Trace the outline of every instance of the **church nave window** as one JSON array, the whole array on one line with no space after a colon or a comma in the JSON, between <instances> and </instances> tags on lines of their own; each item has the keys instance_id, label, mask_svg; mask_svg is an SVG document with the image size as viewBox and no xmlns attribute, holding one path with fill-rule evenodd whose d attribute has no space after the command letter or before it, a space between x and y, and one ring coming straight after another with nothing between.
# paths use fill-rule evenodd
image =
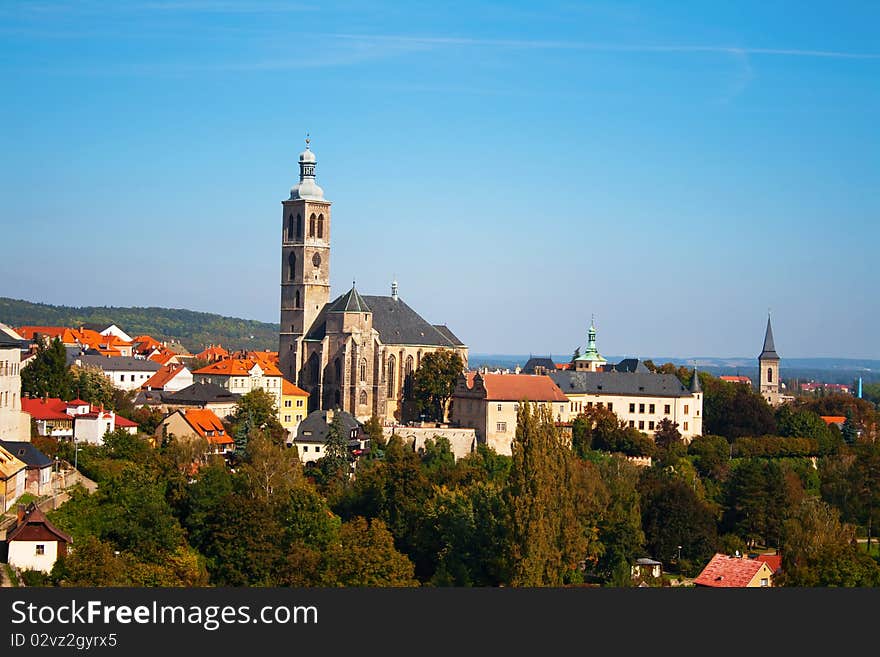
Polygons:
<instances>
[{"instance_id":1,"label":"church nave window","mask_svg":"<svg viewBox=\"0 0 880 657\"><path fill-rule=\"evenodd\" d=\"M362 406L367 404L367 395L366 391L361 391L360 394L359 398L359 402Z\"/></svg>"},{"instance_id":2,"label":"church nave window","mask_svg":"<svg viewBox=\"0 0 880 657\"><path fill-rule=\"evenodd\" d=\"M366 382L366 377L367 363L366 359L362 358L360 362L360 382Z\"/></svg>"}]
</instances>

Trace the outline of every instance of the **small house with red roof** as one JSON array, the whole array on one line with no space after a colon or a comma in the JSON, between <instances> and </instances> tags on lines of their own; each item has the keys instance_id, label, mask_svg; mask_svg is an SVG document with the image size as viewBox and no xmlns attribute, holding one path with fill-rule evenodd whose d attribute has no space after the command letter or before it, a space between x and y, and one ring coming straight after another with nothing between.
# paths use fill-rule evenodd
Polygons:
<instances>
[{"instance_id":1,"label":"small house with red roof","mask_svg":"<svg viewBox=\"0 0 880 657\"><path fill-rule=\"evenodd\" d=\"M77 399L69 402L56 398L25 398L21 400L22 410L33 418L39 435L90 443L99 445L103 443L103 434L123 428L132 435L137 434L138 424L126 418L116 415L114 411L91 405L87 402Z\"/></svg>"},{"instance_id":2,"label":"small house with red roof","mask_svg":"<svg viewBox=\"0 0 880 657\"><path fill-rule=\"evenodd\" d=\"M179 364L173 364L164 366L145 382L141 386L142 390L154 391L175 392L179 391L193 384L194 381L192 372L186 366Z\"/></svg>"},{"instance_id":3,"label":"small house with red roof","mask_svg":"<svg viewBox=\"0 0 880 657\"><path fill-rule=\"evenodd\" d=\"M771 587L774 571L766 561L737 555L731 555L716 553L694 581L694 586L718 588L738 588Z\"/></svg>"},{"instance_id":4,"label":"small house with red roof","mask_svg":"<svg viewBox=\"0 0 880 657\"><path fill-rule=\"evenodd\" d=\"M164 439L173 437L179 440L185 440L204 439L209 445L209 453L225 455L231 454L235 450L234 440L227 432L220 418L211 411L206 409L181 409L167 416L161 423L157 429L157 434Z\"/></svg>"},{"instance_id":5,"label":"small house with red roof","mask_svg":"<svg viewBox=\"0 0 880 657\"><path fill-rule=\"evenodd\" d=\"M230 353L220 345L211 344L205 349L197 354L196 355L196 359L210 363L225 359L230 357Z\"/></svg>"},{"instance_id":6,"label":"small house with red roof","mask_svg":"<svg viewBox=\"0 0 880 657\"><path fill-rule=\"evenodd\" d=\"M468 372L460 377L453 394L452 407L452 422L458 426L475 428L477 441L493 447L499 454L511 455L512 441L516 433L518 404L526 399L534 406L542 406L549 410L554 420L563 421L568 419L569 399L548 375L501 374Z\"/></svg>"},{"instance_id":7,"label":"small house with red roof","mask_svg":"<svg viewBox=\"0 0 880 657\"><path fill-rule=\"evenodd\" d=\"M7 560L10 566L23 570L36 570L46 573L50 572L58 557L65 555L73 541L72 537L54 526L33 502L26 508L20 507L15 526L7 532Z\"/></svg>"}]
</instances>

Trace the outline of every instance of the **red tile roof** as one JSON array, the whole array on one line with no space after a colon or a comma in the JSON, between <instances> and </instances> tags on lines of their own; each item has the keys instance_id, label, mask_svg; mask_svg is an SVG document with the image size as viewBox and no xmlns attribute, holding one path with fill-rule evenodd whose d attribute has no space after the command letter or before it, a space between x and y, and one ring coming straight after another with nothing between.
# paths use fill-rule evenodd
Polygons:
<instances>
[{"instance_id":1,"label":"red tile roof","mask_svg":"<svg viewBox=\"0 0 880 657\"><path fill-rule=\"evenodd\" d=\"M292 383L285 379L282 379L282 395L291 396L309 396L309 393L308 393Z\"/></svg>"},{"instance_id":2,"label":"red tile roof","mask_svg":"<svg viewBox=\"0 0 880 657\"><path fill-rule=\"evenodd\" d=\"M118 428L122 427L125 428L138 427L139 425L137 423L130 420L119 415L116 415L115 420L115 427Z\"/></svg>"},{"instance_id":3,"label":"red tile roof","mask_svg":"<svg viewBox=\"0 0 880 657\"><path fill-rule=\"evenodd\" d=\"M719 378L724 381L729 382L746 384L751 385L751 381L749 377L745 376L720 376Z\"/></svg>"},{"instance_id":4,"label":"red tile roof","mask_svg":"<svg viewBox=\"0 0 880 657\"><path fill-rule=\"evenodd\" d=\"M178 355L168 350L161 351L163 352L155 354L148 359L159 363L162 365L166 365L173 359Z\"/></svg>"},{"instance_id":5,"label":"red tile roof","mask_svg":"<svg viewBox=\"0 0 880 657\"><path fill-rule=\"evenodd\" d=\"M156 390L162 390L168 383L185 369L185 365L176 364L164 365L140 387L145 390L151 389Z\"/></svg>"},{"instance_id":6,"label":"red tile roof","mask_svg":"<svg viewBox=\"0 0 880 657\"><path fill-rule=\"evenodd\" d=\"M203 360L213 361L228 358L230 354L226 349L219 345L212 345L196 355L196 358Z\"/></svg>"},{"instance_id":7,"label":"red tile roof","mask_svg":"<svg viewBox=\"0 0 880 657\"><path fill-rule=\"evenodd\" d=\"M474 372L467 372L467 380L468 388L473 388L476 376L481 376L487 393L486 400L491 401L518 401L525 399L535 402L542 401L567 402L568 398L564 395L559 387L547 375L503 374L478 374Z\"/></svg>"},{"instance_id":8,"label":"red tile roof","mask_svg":"<svg viewBox=\"0 0 880 657\"><path fill-rule=\"evenodd\" d=\"M32 398L24 397L20 399L22 410L27 413L33 418L37 420L55 420L62 419L71 420L73 416L67 415L66 410L69 403L57 398Z\"/></svg>"},{"instance_id":9,"label":"red tile roof","mask_svg":"<svg viewBox=\"0 0 880 657\"><path fill-rule=\"evenodd\" d=\"M7 535L7 541L20 540L28 541L37 540L45 540L47 535L56 537L57 539L66 543L73 543L72 537L54 526L46 517L44 513L35 504L31 504L22 519L18 523Z\"/></svg>"},{"instance_id":10,"label":"red tile roof","mask_svg":"<svg viewBox=\"0 0 880 657\"><path fill-rule=\"evenodd\" d=\"M694 581L695 585L721 588L736 587L746 587L752 580L764 564L764 561L742 557L733 557L726 554L716 553L707 565Z\"/></svg>"},{"instance_id":11,"label":"red tile roof","mask_svg":"<svg viewBox=\"0 0 880 657\"><path fill-rule=\"evenodd\" d=\"M843 424L846 420L846 416L820 416L823 421L828 425L833 424Z\"/></svg>"},{"instance_id":12,"label":"red tile roof","mask_svg":"<svg viewBox=\"0 0 880 657\"><path fill-rule=\"evenodd\" d=\"M205 409L193 409L185 411L183 415L187 422L196 432L200 436L204 438L211 444L230 444L234 443L232 437L227 434L221 421L212 411Z\"/></svg>"},{"instance_id":13,"label":"red tile roof","mask_svg":"<svg viewBox=\"0 0 880 657\"><path fill-rule=\"evenodd\" d=\"M247 376L256 364L263 370L265 376L282 376L281 372L274 364L267 362L259 362L253 359L236 359L230 358L213 363L195 371L194 374L233 376Z\"/></svg>"},{"instance_id":14,"label":"red tile roof","mask_svg":"<svg viewBox=\"0 0 880 657\"><path fill-rule=\"evenodd\" d=\"M772 555L762 554L755 557L756 560L765 562L773 572L775 574L781 571L782 565L782 555Z\"/></svg>"}]
</instances>

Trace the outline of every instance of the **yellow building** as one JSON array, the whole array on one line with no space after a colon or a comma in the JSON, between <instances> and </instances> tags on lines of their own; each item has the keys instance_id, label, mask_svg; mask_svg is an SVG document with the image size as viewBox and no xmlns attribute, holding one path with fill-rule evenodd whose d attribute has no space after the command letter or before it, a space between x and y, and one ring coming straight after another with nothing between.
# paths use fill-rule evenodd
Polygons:
<instances>
[{"instance_id":1,"label":"yellow building","mask_svg":"<svg viewBox=\"0 0 880 657\"><path fill-rule=\"evenodd\" d=\"M306 416L308 412L308 398L309 394L297 386L283 378L282 382L281 401L281 406L279 409L279 420L281 424L288 432L291 438L296 436L299 425Z\"/></svg>"}]
</instances>

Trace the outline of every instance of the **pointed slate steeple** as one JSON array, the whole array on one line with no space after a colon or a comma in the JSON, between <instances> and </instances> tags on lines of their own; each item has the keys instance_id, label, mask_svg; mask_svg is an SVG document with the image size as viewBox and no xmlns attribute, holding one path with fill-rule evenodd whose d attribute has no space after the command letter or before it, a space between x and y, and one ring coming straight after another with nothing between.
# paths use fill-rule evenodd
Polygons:
<instances>
[{"instance_id":1,"label":"pointed slate steeple","mask_svg":"<svg viewBox=\"0 0 880 657\"><path fill-rule=\"evenodd\" d=\"M758 356L759 360L781 360L775 349L775 348L770 317L768 314L768 319L762 353Z\"/></svg>"},{"instance_id":2,"label":"pointed slate steeple","mask_svg":"<svg viewBox=\"0 0 880 657\"><path fill-rule=\"evenodd\" d=\"M689 389L690 393L701 393L702 389L698 374L696 367L694 367L693 376Z\"/></svg>"}]
</instances>

